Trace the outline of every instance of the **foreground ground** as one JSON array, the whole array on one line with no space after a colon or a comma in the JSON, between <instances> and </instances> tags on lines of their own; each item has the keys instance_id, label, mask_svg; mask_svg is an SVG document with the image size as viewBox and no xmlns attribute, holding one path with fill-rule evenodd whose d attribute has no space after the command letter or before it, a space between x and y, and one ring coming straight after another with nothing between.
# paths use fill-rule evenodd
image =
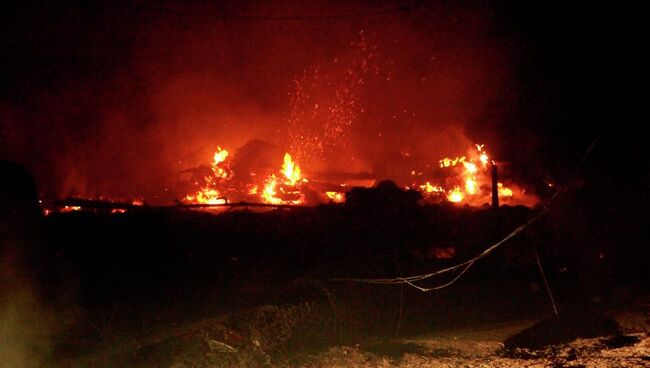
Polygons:
<instances>
[{"instance_id":1,"label":"foreground ground","mask_svg":"<svg viewBox=\"0 0 650 368\"><path fill-rule=\"evenodd\" d=\"M312 358L313 360L299 365L305 367L398 367L402 368L419 367L601 367L650 367L650 345L648 311L637 311L616 311L612 315L621 327L622 335L581 338L565 343L555 344L538 349L515 348L509 349L505 347L504 342L507 338L532 326L536 322L531 321L492 326L479 329L468 329L388 341L364 347L339 347L333 348Z\"/></svg>"},{"instance_id":2,"label":"foreground ground","mask_svg":"<svg viewBox=\"0 0 650 368\"><path fill-rule=\"evenodd\" d=\"M303 349L310 338L325 339L332 334L325 326L314 335L307 330L314 329L314 317L322 313L315 305L299 304L283 308L268 306L259 308L252 314L245 314L248 328L236 322L232 317L209 321L187 333L178 334L161 343L155 342L148 347L144 346L130 352L139 359L122 358L118 360L106 361L107 356L77 362L68 366L113 366L117 363L131 367L209 368L220 367L303 367L307 368L358 367L516 367L650 367L650 297L639 295L629 300L628 304L599 311L589 310L563 313L558 317L537 318L521 320L505 320L498 318L493 322L478 324L474 321L458 322L457 326L416 334L405 334L399 337L381 337L359 338L356 343L334 344L317 350Z\"/></svg>"},{"instance_id":3,"label":"foreground ground","mask_svg":"<svg viewBox=\"0 0 650 368\"><path fill-rule=\"evenodd\" d=\"M648 360L648 286L646 232L622 233L574 214L573 207L557 210L473 266L456 284L427 294L405 285L372 285L349 282L349 278L399 277L430 272L470 259L535 215L534 209L502 207L497 213L488 209L406 205L392 200L360 206L327 206L261 213L241 211L218 214L150 209L117 215L99 212L60 213L23 223L25 235L14 229L10 233L32 264L6 295L32 289L32 299L9 309L8 321L16 321L6 335L15 348L4 350L26 363L15 367L134 367L151 368L277 367L548 366L647 366ZM555 320L539 269L541 258L561 316ZM423 286L444 285L460 271L421 282Z\"/></svg>"}]
</instances>

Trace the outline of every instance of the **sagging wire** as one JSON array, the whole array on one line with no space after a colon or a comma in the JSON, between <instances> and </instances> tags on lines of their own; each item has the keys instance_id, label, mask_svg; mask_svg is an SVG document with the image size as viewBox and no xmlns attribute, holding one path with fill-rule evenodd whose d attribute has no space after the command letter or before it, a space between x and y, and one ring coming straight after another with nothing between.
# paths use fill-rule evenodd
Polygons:
<instances>
[{"instance_id":1,"label":"sagging wire","mask_svg":"<svg viewBox=\"0 0 650 368\"><path fill-rule=\"evenodd\" d=\"M479 260L487 256L509 240L543 217L550 209L550 200L549 203L536 215L523 224L518 227L505 237L476 256L471 259L456 265L439 270L430 273L406 277L386 278L368 278L364 279L354 278L336 278L330 280L336 282L352 282L372 284L397 285L401 285L405 284L423 292L426 292L443 289L455 283ZM414 283L421 281L437 276L458 270L461 269L460 273L447 283L433 287L422 287ZM554 195L551 199L555 198Z\"/></svg>"}]
</instances>

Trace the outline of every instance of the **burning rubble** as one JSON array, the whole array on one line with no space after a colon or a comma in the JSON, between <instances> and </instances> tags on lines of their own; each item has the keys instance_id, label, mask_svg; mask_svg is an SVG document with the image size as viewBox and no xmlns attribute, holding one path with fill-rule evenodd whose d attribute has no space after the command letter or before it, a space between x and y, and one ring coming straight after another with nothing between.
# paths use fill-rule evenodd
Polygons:
<instances>
[{"instance_id":1,"label":"burning rubble","mask_svg":"<svg viewBox=\"0 0 650 368\"><path fill-rule=\"evenodd\" d=\"M246 172L235 172L232 168L229 152L218 145L210 166L200 166L192 169L191 185L198 189L185 196L184 202L196 204L220 204L243 201L280 205L309 205L328 202L340 203L345 201L345 194L351 186L348 181L333 182L323 181L324 173L305 174L289 152L284 153L282 163L278 160L276 169L268 168ZM492 171L496 169L497 163L490 159L484 145L477 144L464 155L452 158L446 157L439 159L437 166L411 171L411 182L402 185L403 189L419 190L425 203L451 202L479 206L490 203L492 190ZM499 203L516 205L521 204L531 206L537 203L537 198L515 184L496 181ZM372 178L371 187L381 178Z\"/></svg>"},{"instance_id":2,"label":"burning rubble","mask_svg":"<svg viewBox=\"0 0 650 368\"><path fill-rule=\"evenodd\" d=\"M373 188L386 180L379 175L369 172L320 172L305 170L290 152L284 152L272 144L259 140L253 140L237 150L235 154L221 146L217 146L209 165L201 165L181 171L177 179L176 194L183 200L177 200L176 206L192 208L207 208L236 205L272 207L277 206L309 206L326 203L344 203L354 188ZM428 204L449 203L479 207L490 204L496 207L500 204L534 206L538 203L538 198L507 178L500 179L496 177L497 162L491 159L484 144L476 144L463 155L439 158L416 170L411 170L407 179L395 180L401 190L419 193L419 202ZM143 199L123 201L101 198L97 201L80 199L66 201L54 210L63 213L90 209L95 210L108 209L110 213L123 213L127 211L147 207ZM49 215L54 209L47 208L44 214Z\"/></svg>"}]
</instances>

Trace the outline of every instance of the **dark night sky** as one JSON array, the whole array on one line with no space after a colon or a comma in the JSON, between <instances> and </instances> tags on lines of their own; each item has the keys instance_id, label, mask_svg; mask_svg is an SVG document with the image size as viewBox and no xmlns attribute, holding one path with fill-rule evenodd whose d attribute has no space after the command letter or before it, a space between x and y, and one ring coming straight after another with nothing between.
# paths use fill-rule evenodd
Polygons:
<instances>
[{"instance_id":1,"label":"dark night sky","mask_svg":"<svg viewBox=\"0 0 650 368\"><path fill-rule=\"evenodd\" d=\"M593 139L601 136L579 176L597 192L607 192L622 185L634 198L645 199L649 182L648 149L642 128L648 120L647 48L640 9L618 3L595 5L592 1L568 6L562 2L467 2L407 1L311 2L297 5L292 2L102 2L1 4L0 119L0 158L14 160L31 169L44 193L55 195L101 192L121 194L149 193L177 169L201 162L218 143L236 148L255 136L266 139L284 130L290 111L291 82L315 65L334 82L354 63L361 31L374 52L365 84L354 96L364 108L351 130L353 148L350 155L358 155L374 168L373 158L398 149L387 145L397 142L421 151L432 145L448 145L435 137L448 126L461 125L471 141L488 143L497 157L510 163L512 174L530 183L565 180ZM326 102L333 93L314 89L312 93ZM365 134L384 133L388 138L370 140Z\"/></svg>"}]
</instances>

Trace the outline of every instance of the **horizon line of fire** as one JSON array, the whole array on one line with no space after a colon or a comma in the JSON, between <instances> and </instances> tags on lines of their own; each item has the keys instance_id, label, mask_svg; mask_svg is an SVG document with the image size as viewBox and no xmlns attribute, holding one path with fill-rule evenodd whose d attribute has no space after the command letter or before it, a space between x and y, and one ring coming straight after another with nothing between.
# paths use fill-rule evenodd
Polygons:
<instances>
[{"instance_id":1,"label":"horizon line of fire","mask_svg":"<svg viewBox=\"0 0 650 368\"><path fill-rule=\"evenodd\" d=\"M352 187L347 183L338 184L319 191L314 189L309 179L303 176L300 167L286 151L280 170L266 174L261 182L248 184L243 188L230 188L234 174L229 163L229 152L217 146L210 168L212 173L202 178L204 183L194 182L202 188L185 196L179 204L218 205L232 203L224 193L234 193L234 198L244 199L240 202L255 201L270 205L306 205L306 191L319 198L315 202L322 203L326 202L341 203L345 202L345 193ZM499 207L499 198L508 199L514 197L515 193L512 189L497 181L496 171L497 167L496 163L490 159L483 145L477 145L465 156L461 156L451 159L446 157L439 160L439 168L446 171L446 177L439 183L432 183L433 180L425 180L418 182L423 173L412 170L413 183L402 188L418 190L426 202L443 202L462 203L478 206L489 203L491 198L492 206ZM67 212L81 210L82 206L62 206L58 212ZM113 208L110 212L117 213L125 212L127 208ZM143 206L145 201L137 200L132 202L132 206ZM489 187L489 194L485 193Z\"/></svg>"},{"instance_id":2,"label":"horizon line of fire","mask_svg":"<svg viewBox=\"0 0 650 368\"><path fill-rule=\"evenodd\" d=\"M450 169L450 182L456 182L451 187L445 188L444 183L432 184L430 180L420 183L414 182L410 185L404 186L404 189L414 189L420 191L425 199L440 201L442 199L455 203L463 202L466 198L481 195L481 184L488 175L489 167L493 168L491 184L493 195L492 203L500 197L508 198L514 196L513 190L496 181L496 163L490 159L483 145L475 144L475 150L470 151L470 155L457 157L452 159L446 157L439 160L439 168L444 169ZM262 183L249 184L245 191L251 196L258 196L262 203L299 205L305 203L305 196L301 189L305 185L309 183L309 179L302 176L300 167L287 151L284 156L281 170L266 175ZM225 196L219 191L218 187L228 183L233 178L233 173L228 162L229 152L218 146L211 165L213 176L204 178L206 184L199 190L183 198L189 203L214 204L225 203ZM322 191L328 201L339 203L344 202L345 198L344 194L349 187L347 183L339 184L338 190L328 190ZM411 174L415 179L423 174L411 170Z\"/></svg>"}]
</instances>

